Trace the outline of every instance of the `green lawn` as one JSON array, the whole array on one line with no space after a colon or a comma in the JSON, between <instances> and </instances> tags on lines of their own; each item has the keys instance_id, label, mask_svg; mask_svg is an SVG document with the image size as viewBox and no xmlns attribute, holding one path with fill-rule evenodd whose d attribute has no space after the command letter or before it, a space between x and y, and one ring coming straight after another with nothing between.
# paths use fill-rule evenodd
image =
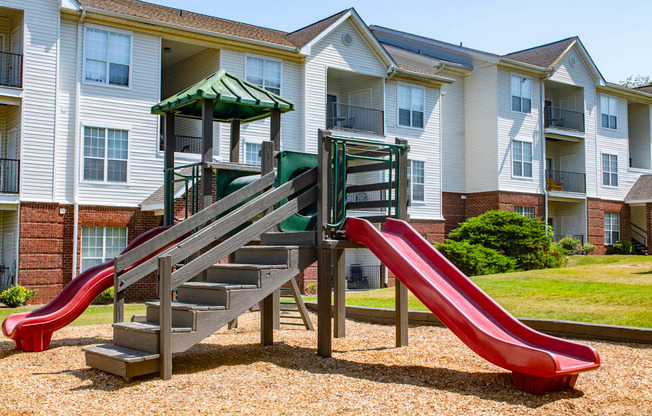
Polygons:
<instances>
[{"instance_id":1,"label":"green lawn","mask_svg":"<svg viewBox=\"0 0 652 416\"><path fill-rule=\"evenodd\" d=\"M83 314L74 321L71 325L86 325L109 324L113 322L113 305L92 305ZM141 304L127 304L125 307L125 320L129 321L132 315L136 315L145 314L145 305ZM24 308L0 308L0 322L8 316L12 314L37 309L33 307L28 307Z\"/></svg>"},{"instance_id":2,"label":"green lawn","mask_svg":"<svg viewBox=\"0 0 652 416\"><path fill-rule=\"evenodd\" d=\"M513 315L520 317L553 319L652 328L652 256L572 256L568 262L568 266L562 268L473 277L472 280ZM347 293L347 304L383 308L394 308L394 293L392 288L369 291ZM423 304L410 293L409 308L413 310L427 310ZM306 298L307 301L316 301L316 296Z\"/></svg>"}]
</instances>

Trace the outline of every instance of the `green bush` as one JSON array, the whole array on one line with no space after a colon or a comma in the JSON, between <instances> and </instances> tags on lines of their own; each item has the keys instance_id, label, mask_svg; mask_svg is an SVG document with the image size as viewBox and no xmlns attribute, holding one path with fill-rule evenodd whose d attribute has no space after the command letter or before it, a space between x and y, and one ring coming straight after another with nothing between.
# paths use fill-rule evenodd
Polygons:
<instances>
[{"instance_id":1,"label":"green bush","mask_svg":"<svg viewBox=\"0 0 652 416\"><path fill-rule=\"evenodd\" d=\"M113 303L114 299L114 289L115 288L111 287L110 288L104 291L95 299L93 303L96 304L105 305Z\"/></svg>"},{"instance_id":2,"label":"green bush","mask_svg":"<svg viewBox=\"0 0 652 416\"><path fill-rule=\"evenodd\" d=\"M24 304L36 294L37 290L31 290L23 286L19 285L15 285L4 291L0 294L0 302L4 303L8 307L14 308L20 306Z\"/></svg>"},{"instance_id":3,"label":"green bush","mask_svg":"<svg viewBox=\"0 0 652 416\"><path fill-rule=\"evenodd\" d=\"M588 254L592 253L596 250L596 246L592 244L588 243L587 243L582 246L581 250L587 253Z\"/></svg>"},{"instance_id":4,"label":"green bush","mask_svg":"<svg viewBox=\"0 0 652 416\"><path fill-rule=\"evenodd\" d=\"M315 295L317 292L317 282L313 282L313 283L308 284L305 289L306 294L309 295Z\"/></svg>"},{"instance_id":5,"label":"green bush","mask_svg":"<svg viewBox=\"0 0 652 416\"><path fill-rule=\"evenodd\" d=\"M449 240L444 243L436 245L436 249L440 251L443 255L460 269L466 275L473 276L508 272L515 270L515 261L501 254L497 251L478 244L470 244L467 242L460 242Z\"/></svg>"},{"instance_id":6,"label":"green bush","mask_svg":"<svg viewBox=\"0 0 652 416\"><path fill-rule=\"evenodd\" d=\"M611 254L631 254L632 248L632 244L627 241L620 240L620 241L615 242L612 247Z\"/></svg>"},{"instance_id":7,"label":"green bush","mask_svg":"<svg viewBox=\"0 0 652 416\"><path fill-rule=\"evenodd\" d=\"M553 253L551 249L552 241L552 233L546 233L546 226L543 222L521 216L512 212L500 211L489 211L481 215L467 220L449 235L449 240L483 246L515 260L517 269L526 270L559 267L562 263L559 259L558 253Z\"/></svg>"},{"instance_id":8,"label":"green bush","mask_svg":"<svg viewBox=\"0 0 652 416\"><path fill-rule=\"evenodd\" d=\"M577 239L576 239L569 235L566 236L560 240L559 244L566 250L567 250L572 253L572 252L576 252L580 250L581 248L581 242Z\"/></svg>"}]
</instances>

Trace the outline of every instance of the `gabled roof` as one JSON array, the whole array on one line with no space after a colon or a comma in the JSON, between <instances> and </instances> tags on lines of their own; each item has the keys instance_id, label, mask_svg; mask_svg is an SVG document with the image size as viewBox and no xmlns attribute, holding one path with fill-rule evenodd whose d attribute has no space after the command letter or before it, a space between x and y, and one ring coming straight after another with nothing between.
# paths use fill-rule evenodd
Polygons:
<instances>
[{"instance_id":1,"label":"gabled roof","mask_svg":"<svg viewBox=\"0 0 652 416\"><path fill-rule=\"evenodd\" d=\"M503 56L516 61L546 68L551 68L563 55L570 47L578 41L578 37L575 36L558 41L543 45L507 54Z\"/></svg>"},{"instance_id":2,"label":"gabled roof","mask_svg":"<svg viewBox=\"0 0 652 416\"><path fill-rule=\"evenodd\" d=\"M643 86L635 88L635 90L649 94L652 94L652 85L646 85L648 86Z\"/></svg>"},{"instance_id":3,"label":"gabled roof","mask_svg":"<svg viewBox=\"0 0 652 416\"><path fill-rule=\"evenodd\" d=\"M399 68L410 72L432 76L437 76L443 67L448 67L464 73L470 72L472 68L456 63L424 55L405 49L394 46L389 44L381 43L395 61Z\"/></svg>"},{"instance_id":4,"label":"gabled roof","mask_svg":"<svg viewBox=\"0 0 652 416\"><path fill-rule=\"evenodd\" d=\"M286 37L289 41L299 48L303 47L333 24L340 18L352 9L347 9L342 11L324 19L310 25L287 34Z\"/></svg>"},{"instance_id":5,"label":"gabled roof","mask_svg":"<svg viewBox=\"0 0 652 416\"><path fill-rule=\"evenodd\" d=\"M245 123L270 117L272 108L277 108L284 112L292 111L296 108L294 103L229 73L224 70L220 70L214 74L157 104L153 106L151 110L152 114L162 114L166 112L173 112L181 117L202 119L202 100L207 99L214 100L213 107L213 121L226 122L234 120L239 120Z\"/></svg>"},{"instance_id":6,"label":"gabled roof","mask_svg":"<svg viewBox=\"0 0 652 416\"><path fill-rule=\"evenodd\" d=\"M625 203L645 203L652 202L652 175L641 175L632 187L628 193L625 198Z\"/></svg>"}]
</instances>

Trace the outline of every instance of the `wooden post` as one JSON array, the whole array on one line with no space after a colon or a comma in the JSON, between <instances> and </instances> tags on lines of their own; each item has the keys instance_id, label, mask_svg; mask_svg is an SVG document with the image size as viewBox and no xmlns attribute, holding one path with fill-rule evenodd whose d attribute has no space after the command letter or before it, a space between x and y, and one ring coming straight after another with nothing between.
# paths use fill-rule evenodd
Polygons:
<instances>
[{"instance_id":1,"label":"wooden post","mask_svg":"<svg viewBox=\"0 0 652 416\"><path fill-rule=\"evenodd\" d=\"M345 249L334 250L334 261L335 265L334 270L334 307L335 311L334 324L334 338L345 338L345 332L346 307L345 298L346 281L345 258Z\"/></svg>"},{"instance_id":2,"label":"wooden post","mask_svg":"<svg viewBox=\"0 0 652 416\"><path fill-rule=\"evenodd\" d=\"M164 167L166 170L174 167L174 163L176 146L175 123L175 117L174 113L169 112L164 114ZM173 177L169 173L164 175L164 193L165 197L164 206L164 225L172 225L174 216L174 185L172 181Z\"/></svg>"},{"instance_id":3,"label":"wooden post","mask_svg":"<svg viewBox=\"0 0 652 416\"><path fill-rule=\"evenodd\" d=\"M325 138L331 133L320 128L318 138L318 205L317 228L318 260L318 328L317 335L318 341L317 354L322 357L328 357L332 356L331 319L331 251L324 246L324 240L331 236L327 225L330 219L328 201L331 171L331 142Z\"/></svg>"},{"instance_id":4,"label":"wooden post","mask_svg":"<svg viewBox=\"0 0 652 416\"><path fill-rule=\"evenodd\" d=\"M240 130L241 124L240 120L232 120L231 124L230 141L230 162L235 163L240 163Z\"/></svg>"},{"instance_id":5,"label":"wooden post","mask_svg":"<svg viewBox=\"0 0 652 416\"><path fill-rule=\"evenodd\" d=\"M207 99L202 100L202 138L203 142L202 169L202 184L201 205L200 209L203 209L211 205L213 201L213 188L212 179L213 171L209 164L212 162L213 152L213 100Z\"/></svg>"},{"instance_id":6,"label":"wooden post","mask_svg":"<svg viewBox=\"0 0 652 416\"><path fill-rule=\"evenodd\" d=\"M169 380L172 375L172 349L171 340L172 336L171 305L171 284L172 262L171 256L167 255L158 259L160 285L159 298L160 302L159 307L159 320L160 332L159 330L160 377L165 380Z\"/></svg>"},{"instance_id":7,"label":"wooden post","mask_svg":"<svg viewBox=\"0 0 652 416\"><path fill-rule=\"evenodd\" d=\"M274 151L280 151L281 145L281 110L278 108L274 108L271 110L270 141L274 143Z\"/></svg>"},{"instance_id":8,"label":"wooden post","mask_svg":"<svg viewBox=\"0 0 652 416\"><path fill-rule=\"evenodd\" d=\"M125 297L124 299L125 292L119 290L119 277L117 271L117 257L114 257L114 318L113 322L116 323L124 322L124 307Z\"/></svg>"},{"instance_id":9,"label":"wooden post","mask_svg":"<svg viewBox=\"0 0 652 416\"><path fill-rule=\"evenodd\" d=\"M273 345L273 333L274 329L278 329L279 318L276 316L280 314L280 307L275 301L280 295L279 290L273 292L260 302L261 310L260 314L261 320L261 341L262 345ZM274 143L267 141L262 143L261 148L261 175L265 175L274 169ZM262 214L267 215L267 211Z\"/></svg>"},{"instance_id":10,"label":"wooden post","mask_svg":"<svg viewBox=\"0 0 652 416\"><path fill-rule=\"evenodd\" d=\"M395 285L395 304L396 336L396 347L407 346L409 342L408 337L408 291L405 285L396 278ZM408 182L407 178L408 166L408 153L407 149L400 154L400 171L398 172L397 191L396 195L399 205L399 219L407 221L409 219L407 211L408 203ZM396 138L396 144L407 145L407 140Z\"/></svg>"}]
</instances>

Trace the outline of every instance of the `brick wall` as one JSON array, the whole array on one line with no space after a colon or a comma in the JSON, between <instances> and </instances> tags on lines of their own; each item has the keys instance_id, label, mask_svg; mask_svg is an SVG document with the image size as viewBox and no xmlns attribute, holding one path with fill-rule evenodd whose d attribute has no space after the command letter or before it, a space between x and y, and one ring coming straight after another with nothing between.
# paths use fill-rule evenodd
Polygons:
<instances>
[{"instance_id":1,"label":"brick wall","mask_svg":"<svg viewBox=\"0 0 652 416\"><path fill-rule=\"evenodd\" d=\"M74 209L72 205L33 203L21 203L20 214L19 268L19 283L38 290L31 303L38 304L51 301L72 278L73 259ZM142 211L138 208L130 208L79 206L78 246L76 270L77 275L81 264L81 226L111 226L128 227L128 238L129 242L144 232L159 225L159 220L151 213ZM157 277L149 276L133 286L127 292L127 301L141 300L154 297Z\"/></svg>"},{"instance_id":2,"label":"brick wall","mask_svg":"<svg viewBox=\"0 0 652 416\"><path fill-rule=\"evenodd\" d=\"M505 211L514 212L516 206L533 206L535 210L535 218L544 219L545 213L545 198L543 194L529 194L510 192L499 192L499 209Z\"/></svg>"},{"instance_id":3,"label":"brick wall","mask_svg":"<svg viewBox=\"0 0 652 416\"><path fill-rule=\"evenodd\" d=\"M647 239L648 251L648 255L652 255L652 203L647 203L646 206L646 223Z\"/></svg>"},{"instance_id":4,"label":"brick wall","mask_svg":"<svg viewBox=\"0 0 652 416\"><path fill-rule=\"evenodd\" d=\"M621 201L612 201L593 198L587 198L588 220L588 242L596 246L595 254L609 254L609 246L604 246L604 213L609 212L620 213L620 240L631 241L630 206Z\"/></svg>"},{"instance_id":5,"label":"brick wall","mask_svg":"<svg viewBox=\"0 0 652 416\"><path fill-rule=\"evenodd\" d=\"M459 226L459 224L466 220L467 201L465 194L444 192L442 194L442 212L445 219L445 235L446 235Z\"/></svg>"},{"instance_id":6,"label":"brick wall","mask_svg":"<svg viewBox=\"0 0 652 416\"><path fill-rule=\"evenodd\" d=\"M500 201L499 191L494 191L490 192L483 192L466 194L466 218L474 217L491 210L495 210L499 209Z\"/></svg>"}]
</instances>

